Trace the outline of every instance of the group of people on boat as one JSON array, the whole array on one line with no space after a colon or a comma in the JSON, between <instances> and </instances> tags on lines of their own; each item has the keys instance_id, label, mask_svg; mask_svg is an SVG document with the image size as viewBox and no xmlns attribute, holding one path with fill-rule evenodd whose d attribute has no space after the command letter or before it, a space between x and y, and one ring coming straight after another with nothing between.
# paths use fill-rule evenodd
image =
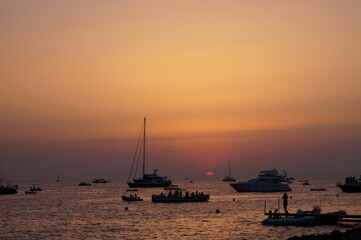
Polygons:
<instances>
[{"instance_id":1,"label":"group of people on boat","mask_svg":"<svg viewBox=\"0 0 361 240\"><path fill-rule=\"evenodd\" d=\"M201 196L205 196L206 195L202 192L198 192L198 190L195 192L191 192L190 194L187 190L184 194L182 190L177 190L171 191L171 189L168 193L168 194L161 193L160 196L164 197L173 198L189 198Z\"/></svg>"},{"instance_id":2,"label":"group of people on boat","mask_svg":"<svg viewBox=\"0 0 361 240\"><path fill-rule=\"evenodd\" d=\"M353 176L349 176L351 177L347 177L345 181L345 183L358 183L359 182L361 178L360 176L360 179L357 179Z\"/></svg>"},{"instance_id":3,"label":"group of people on boat","mask_svg":"<svg viewBox=\"0 0 361 240\"><path fill-rule=\"evenodd\" d=\"M138 200L142 199L138 196L137 195L137 194L132 195L134 194L130 194L128 198L130 199L128 200Z\"/></svg>"}]
</instances>

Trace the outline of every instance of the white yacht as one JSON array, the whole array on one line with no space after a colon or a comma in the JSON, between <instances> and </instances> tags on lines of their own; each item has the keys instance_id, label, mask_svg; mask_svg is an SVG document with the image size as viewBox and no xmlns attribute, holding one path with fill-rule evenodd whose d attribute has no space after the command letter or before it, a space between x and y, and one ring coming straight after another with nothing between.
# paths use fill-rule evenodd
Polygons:
<instances>
[{"instance_id":1,"label":"white yacht","mask_svg":"<svg viewBox=\"0 0 361 240\"><path fill-rule=\"evenodd\" d=\"M290 182L285 171L281 175L275 167L274 169L270 170L260 171L260 172L257 178L251 179L246 182L229 183L237 192L282 192L291 191L289 184Z\"/></svg>"}]
</instances>

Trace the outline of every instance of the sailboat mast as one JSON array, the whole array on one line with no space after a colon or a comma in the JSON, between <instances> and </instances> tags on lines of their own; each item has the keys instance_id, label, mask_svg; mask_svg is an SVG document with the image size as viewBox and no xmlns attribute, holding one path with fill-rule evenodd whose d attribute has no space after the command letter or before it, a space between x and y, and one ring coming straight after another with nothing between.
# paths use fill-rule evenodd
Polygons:
<instances>
[{"instance_id":1,"label":"sailboat mast","mask_svg":"<svg viewBox=\"0 0 361 240\"><path fill-rule=\"evenodd\" d=\"M145 145L146 137L146 118L144 118L144 127L143 132L144 130L143 135L143 177L145 174L145 163L146 151L145 153L146 149Z\"/></svg>"},{"instance_id":2,"label":"sailboat mast","mask_svg":"<svg viewBox=\"0 0 361 240\"><path fill-rule=\"evenodd\" d=\"M229 176L231 176L231 170L230 159L229 162Z\"/></svg>"}]
</instances>

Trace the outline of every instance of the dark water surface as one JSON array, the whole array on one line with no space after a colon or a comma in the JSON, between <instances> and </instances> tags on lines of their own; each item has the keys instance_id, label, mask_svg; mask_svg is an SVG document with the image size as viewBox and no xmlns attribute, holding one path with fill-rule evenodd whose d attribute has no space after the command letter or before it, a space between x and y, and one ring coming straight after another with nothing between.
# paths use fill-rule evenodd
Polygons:
<instances>
[{"instance_id":1,"label":"dark water surface","mask_svg":"<svg viewBox=\"0 0 361 240\"><path fill-rule=\"evenodd\" d=\"M28 195L24 193L32 183L19 183L19 193L15 195L0 195L0 239L287 239L289 236L330 232L336 229L343 231L351 227L347 225L306 227L276 227L264 226L260 223L264 218L264 201L267 200L267 209L275 209L283 193L237 193L229 185L218 180L195 180L193 184L185 180L173 182L190 191L196 190L211 194L211 200L207 203L191 203L173 204L151 203L151 195L160 193L162 189L141 189L137 194L144 198L144 202L125 203L120 199L126 187L124 182L115 182L104 184L94 184L89 187L80 187L77 182L47 182L39 183L44 190L34 195ZM347 194L340 191L336 186L336 182L344 180L338 179L328 179L326 180L311 180L312 186L303 186L298 180L291 184L293 191L289 193L289 211L294 212L299 209L306 210L312 210L313 206L321 205L322 212L337 211L343 209L349 214L361 214L361 193ZM309 188L324 187L328 190L324 192L311 192ZM218 208L221 213L215 213Z\"/></svg>"}]
</instances>

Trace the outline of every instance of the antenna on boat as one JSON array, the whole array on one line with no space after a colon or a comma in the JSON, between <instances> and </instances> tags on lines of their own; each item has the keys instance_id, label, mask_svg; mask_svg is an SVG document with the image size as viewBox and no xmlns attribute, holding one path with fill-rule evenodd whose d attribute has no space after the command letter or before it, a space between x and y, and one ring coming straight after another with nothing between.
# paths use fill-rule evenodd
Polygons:
<instances>
[{"instance_id":1,"label":"antenna on boat","mask_svg":"<svg viewBox=\"0 0 361 240\"><path fill-rule=\"evenodd\" d=\"M146 139L146 117L144 117L144 122L143 137L143 177L145 174L145 160L146 154L145 150L146 152L146 147L145 143Z\"/></svg>"}]
</instances>

